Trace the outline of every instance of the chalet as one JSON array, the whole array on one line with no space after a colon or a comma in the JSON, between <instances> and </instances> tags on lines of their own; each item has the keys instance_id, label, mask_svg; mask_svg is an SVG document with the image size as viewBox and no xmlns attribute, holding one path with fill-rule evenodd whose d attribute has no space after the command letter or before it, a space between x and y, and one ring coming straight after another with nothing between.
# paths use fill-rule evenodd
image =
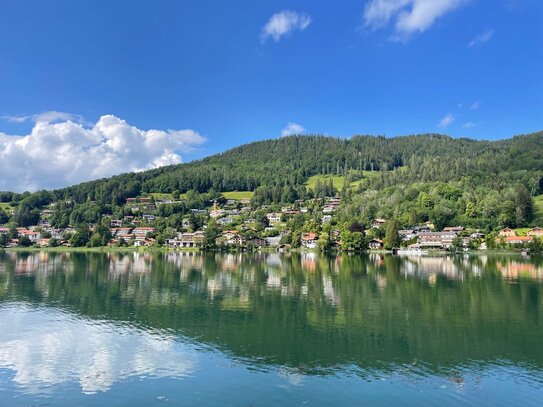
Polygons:
<instances>
[{"instance_id":1,"label":"chalet","mask_svg":"<svg viewBox=\"0 0 543 407\"><path fill-rule=\"evenodd\" d=\"M208 213L208 211L204 209L190 209L191 213L195 214L196 215L207 215Z\"/></svg>"},{"instance_id":2,"label":"chalet","mask_svg":"<svg viewBox=\"0 0 543 407\"><path fill-rule=\"evenodd\" d=\"M368 247L373 250L380 250L384 248L383 241L380 239L374 239L369 242Z\"/></svg>"},{"instance_id":3,"label":"chalet","mask_svg":"<svg viewBox=\"0 0 543 407\"><path fill-rule=\"evenodd\" d=\"M44 219L46 219L50 217L54 214L54 211L49 209L44 209L46 210L41 211L41 217Z\"/></svg>"},{"instance_id":4,"label":"chalet","mask_svg":"<svg viewBox=\"0 0 543 407\"><path fill-rule=\"evenodd\" d=\"M258 220L254 219L255 218L251 218L246 220L245 219L244 224L255 224L259 223Z\"/></svg>"},{"instance_id":5,"label":"chalet","mask_svg":"<svg viewBox=\"0 0 543 407\"><path fill-rule=\"evenodd\" d=\"M470 235L470 238L475 239L483 239L485 236L485 234L480 232L475 232Z\"/></svg>"},{"instance_id":6,"label":"chalet","mask_svg":"<svg viewBox=\"0 0 543 407\"><path fill-rule=\"evenodd\" d=\"M322 223L327 223L331 221L332 220L332 216L328 214L327 214L325 215L324 215L322 219Z\"/></svg>"},{"instance_id":7,"label":"chalet","mask_svg":"<svg viewBox=\"0 0 543 407\"><path fill-rule=\"evenodd\" d=\"M275 213L271 212L273 213L268 213L266 216L269 222L272 223L277 223L281 222L281 213Z\"/></svg>"},{"instance_id":8,"label":"chalet","mask_svg":"<svg viewBox=\"0 0 543 407\"><path fill-rule=\"evenodd\" d=\"M509 236L504 239L506 244L511 245L518 245L525 244L529 243L533 241L533 237L531 236ZM499 237L497 240L499 241Z\"/></svg>"},{"instance_id":9,"label":"chalet","mask_svg":"<svg viewBox=\"0 0 543 407\"><path fill-rule=\"evenodd\" d=\"M142 216L144 220L144 221L151 222L155 220L155 216L151 214L143 214Z\"/></svg>"},{"instance_id":10,"label":"chalet","mask_svg":"<svg viewBox=\"0 0 543 407\"><path fill-rule=\"evenodd\" d=\"M250 203L250 199L248 198L244 198L240 200L241 204L244 205L249 205Z\"/></svg>"},{"instance_id":11,"label":"chalet","mask_svg":"<svg viewBox=\"0 0 543 407\"><path fill-rule=\"evenodd\" d=\"M533 228L527 232L527 236L537 237L539 238L543 237L543 228L537 227L535 227Z\"/></svg>"},{"instance_id":12,"label":"chalet","mask_svg":"<svg viewBox=\"0 0 543 407\"><path fill-rule=\"evenodd\" d=\"M131 223L134 219L136 217L132 216L128 216L128 215L123 217L123 222L126 223Z\"/></svg>"},{"instance_id":13,"label":"chalet","mask_svg":"<svg viewBox=\"0 0 543 407\"><path fill-rule=\"evenodd\" d=\"M371 227L374 228L381 228L386 222L386 220L385 219L377 218L372 221Z\"/></svg>"},{"instance_id":14,"label":"chalet","mask_svg":"<svg viewBox=\"0 0 543 407\"><path fill-rule=\"evenodd\" d=\"M420 246L426 248L447 249L452 246L452 242L457 236L457 232L425 232L418 235L418 242Z\"/></svg>"},{"instance_id":15,"label":"chalet","mask_svg":"<svg viewBox=\"0 0 543 407\"><path fill-rule=\"evenodd\" d=\"M308 213L309 211L310 210L306 207L301 207L300 210L301 213Z\"/></svg>"},{"instance_id":16,"label":"chalet","mask_svg":"<svg viewBox=\"0 0 543 407\"><path fill-rule=\"evenodd\" d=\"M9 231L9 229L4 227L0 227L0 235L3 234L7 234Z\"/></svg>"},{"instance_id":17,"label":"chalet","mask_svg":"<svg viewBox=\"0 0 543 407\"><path fill-rule=\"evenodd\" d=\"M301 239L301 246L305 248L312 249L316 248L317 246L317 236L315 233L311 232L310 233L306 233L302 234Z\"/></svg>"},{"instance_id":18,"label":"chalet","mask_svg":"<svg viewBox=\"0 0 543 407\"><path fill-rule=\"evenodd\" d=\"M517 236L517 233L512 229L507 227L503 229L498 233L499 238L500 237L510 237Z\"/></svg>"},{"instance_id":19,"label":"chalet","mask_svg":"<svg viewBox=\"0 0 543 407\"><path fill-rule=\"evenodd\" d=\"M337 207L333 206L326 205L323 209L323 213L332 213L336 211L337 209Z\"/></svg>"}]
</instances>

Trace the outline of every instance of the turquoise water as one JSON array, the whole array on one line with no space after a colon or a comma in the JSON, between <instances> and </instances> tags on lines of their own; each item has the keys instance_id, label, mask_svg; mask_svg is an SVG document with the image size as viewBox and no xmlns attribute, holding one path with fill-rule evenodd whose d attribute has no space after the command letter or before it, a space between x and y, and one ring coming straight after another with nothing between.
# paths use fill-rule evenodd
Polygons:
<instances>
[{"instance_id":1,"label":"turquoise water","mask_svg":"<svg viewBox=\"0 0 543 407\"><path fill-rule=\"evenodd\" d=\"M296 254L288 255L268 254L126 253L42 253L0 252L0 406L52 405L171 406L367 405L534 406L543 405L543 260L510 256L481 256L417 257Z\"/></svg>"}]
</instances>

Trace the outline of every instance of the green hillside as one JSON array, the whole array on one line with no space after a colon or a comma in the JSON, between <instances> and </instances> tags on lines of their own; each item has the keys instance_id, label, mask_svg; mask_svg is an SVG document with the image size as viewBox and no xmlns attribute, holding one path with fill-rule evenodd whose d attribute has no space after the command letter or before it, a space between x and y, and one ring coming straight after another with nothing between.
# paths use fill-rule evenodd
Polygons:
<instances>
[{"instance_id":1,"label":"green hillside","mask_svg":"<svg viewBox=\"0 0 543 407\"><path fill-rule=\"evenodd\" d=\"M26 224L40 215L38 209L52 202L70 202L57 210L64 222L78 223L85 219L91 224L101 212L117 214L128 198L152 194L156 196L178 196L186 201L174 209L162 212L160 216L171 216L208 205L211 200L223 197L229 199L252 198L252 206L289 204L297 200L334 195L341 191L345 178L351 179L350 188L344 193L342 206L335 216L337 222L361 221L366 224L376 217L397 219L404 226L430 220L437 225L462 224L489 230L500 226L527 227L537 218L543 218L541 197L534 199L535 214L531 208L531 194L543 195L543 131L499 141L482 141L431 134L390 138L369 136L355 136L349 139L318 136L294 136L251 143L197 161L88 182L55 191L42 191L32 194L0 193L0 201L5 206L11 201L19 202L19 210L13 220L16 224Z\"/></svg>"}]
</instances>

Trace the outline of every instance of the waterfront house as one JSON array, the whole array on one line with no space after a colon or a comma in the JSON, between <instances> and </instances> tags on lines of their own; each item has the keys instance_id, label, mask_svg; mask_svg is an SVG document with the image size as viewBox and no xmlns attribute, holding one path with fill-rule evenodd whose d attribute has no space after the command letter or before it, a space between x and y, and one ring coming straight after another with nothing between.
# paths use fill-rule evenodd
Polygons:
<instances>
[{"instance_id":1,"label":"waterfront house","mask_svg":"<svg viewBox=\"0 0 543 407\"><path fill-rule=\"evenodd\" d=\"M301 243L302 247L310 249L313 249L317 247L317 236L315 233L311 232L310 233L306 233L302 234L301 239Z\"/></svg>"},{"instance_id":2,"label":"waterfront house","mask_svg":"<svg viewBox=\"0 0 543 407\"><path fill-rule=\"evenodd\" d=\"M373 250L380 250L384 248L383 241L380 239L374 239L369 242L368 247Z\"/></svg>"},{"instance_id":3,"label":"waterfront house","mask_svg":"<svg viewBox=\"0 0 543 407\"><path fill-rule=\"evenodd\" d=\"M529 243L533 241L533 237L531 236L510 236L505 238L505 243L509 245L518 245L525 244Z\"/></svg>"},{"instance_id":4,"label":"waterfront house","mask_svg":"<svg viewBox=\"0 0 543 407\"><path fill-rule=\"evenodd\" d=\"M420 246L425 248L446 249L450 248L452 245L452 241L457 237L457 233L452 231L447 232L423 232L418 235L418 242Z\"/></svg>"}]
</instances>

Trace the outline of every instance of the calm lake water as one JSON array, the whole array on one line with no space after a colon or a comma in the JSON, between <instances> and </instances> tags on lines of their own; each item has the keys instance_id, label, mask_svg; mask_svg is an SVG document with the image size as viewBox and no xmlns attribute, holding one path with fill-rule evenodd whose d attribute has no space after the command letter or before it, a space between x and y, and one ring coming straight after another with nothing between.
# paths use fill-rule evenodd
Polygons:
<instances>
[{"instance_id":1,"label":"calm lake water","mask_svg":"<svg viewBox=\"0 0 543 407\"><path fill-rule=\"evenodd\" d=\"M0 252L0 406L105 406L193 406L344 405L541 406L543 402L543 259L500 256L417 257L297 254L285 255L271 254L125 253L43 253Z\"/></svg>"}]
</instances>

